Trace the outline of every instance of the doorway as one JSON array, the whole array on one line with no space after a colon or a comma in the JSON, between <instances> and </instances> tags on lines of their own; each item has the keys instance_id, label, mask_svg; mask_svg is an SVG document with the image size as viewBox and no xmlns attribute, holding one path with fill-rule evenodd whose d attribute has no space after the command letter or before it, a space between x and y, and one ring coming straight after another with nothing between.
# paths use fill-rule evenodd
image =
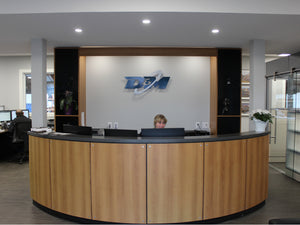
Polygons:
<instances>
[{"instance_id":1,"label":"doorway","mask_svg":"<svg viewBox=\"0 0 300 225\"><path fill-rule=\"evenodd\" d=\"M273 124L270 124L270 149L269 158L270 166L284 174L300 182L300 70L292 70L294 71L267 76L267 102L268 108L274 117L273 120Z\"/></svg>"}]
</instances>

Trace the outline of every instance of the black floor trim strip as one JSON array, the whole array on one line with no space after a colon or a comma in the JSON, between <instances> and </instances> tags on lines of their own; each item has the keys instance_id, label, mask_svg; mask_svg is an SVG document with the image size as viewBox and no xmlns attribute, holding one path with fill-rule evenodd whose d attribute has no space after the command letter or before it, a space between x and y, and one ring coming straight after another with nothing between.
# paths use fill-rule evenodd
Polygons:
<instances>
[{"instance_id":1,"label":"black floor trim strip","mask_svg":"<svg viewBox=\"0 0 300 225\"><path fill-rule=\"evenodd\" d=\"M72 216L52 210L46 207L41 205L35 201L33 199L33 205L53 216L68 220L74 222L84 224L121 224L119 223L108 222L102 221L92 220L78 217ZM180 223L181 224L215 224L227 221L227 220L236 219L236 218L244 216L253 212L257 210L265 205L265 201L264 201L259 204L251 208L244 211L240 212L230 215L218 218L216 218L208 220L197 221Z\"/></svg>"}]
</instances>

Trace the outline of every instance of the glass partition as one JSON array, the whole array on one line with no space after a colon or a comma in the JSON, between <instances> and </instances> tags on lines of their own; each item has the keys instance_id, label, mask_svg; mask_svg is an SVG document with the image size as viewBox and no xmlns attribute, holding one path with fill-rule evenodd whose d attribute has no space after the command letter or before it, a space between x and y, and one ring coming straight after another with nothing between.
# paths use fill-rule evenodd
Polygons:
<instances>
[{"instance_id":1,"label":"glass partition","mask_svg":"<svg viewBox=\"0 0 300 225\"><path fill-rule=\"evenodd\" d=\"M267 85L268 93L267 97L269 109L274 117L273 122L270 126L270 152L269 157L270 165L285 174L299 181L300 175L300 73L296 71L294 72L268 77Z\"/></svg>"}]
</instances>

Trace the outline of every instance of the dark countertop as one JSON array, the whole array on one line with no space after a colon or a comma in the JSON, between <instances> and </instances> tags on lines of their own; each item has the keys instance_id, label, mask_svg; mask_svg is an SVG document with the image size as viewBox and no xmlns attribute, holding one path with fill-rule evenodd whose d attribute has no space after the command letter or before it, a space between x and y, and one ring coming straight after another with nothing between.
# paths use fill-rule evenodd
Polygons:
<instances>
[{"instance_id":1,"label":"dark countertop","mask_svg":"<svg viewBox=\"0 0 300 225\"><path fill-rule=\"evenodd\" d=\"M27 132L32 136L50 139L61 140L65 140L83 142L106 143L112 143L135 144L143 144L166 143L188 143L207 142L224 141L245 139L258 137L268 135L270 132L256 132L252 131L250 132L246 132L221 135L194 136L176 137L160 137L162 138L156 137L114 137L94 136L78 135L63 133L54 132L52 133L43 133Z\"/></svg>"}]
</instances>

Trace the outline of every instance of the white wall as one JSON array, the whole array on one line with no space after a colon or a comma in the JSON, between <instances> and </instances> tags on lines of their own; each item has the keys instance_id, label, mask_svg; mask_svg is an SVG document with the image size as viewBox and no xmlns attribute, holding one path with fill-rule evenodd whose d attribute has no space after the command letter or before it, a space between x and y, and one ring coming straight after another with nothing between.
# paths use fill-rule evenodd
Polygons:
<instances>
[{"instance_id":1,"label":"white wall","mask_svg":"<svg viewBox=\"0 0 300 225\"><path fill-rule=\"evenodd\" d=\"M209 122L210 96L210 57L186 57L136 56L116 57L101 56L99 57L86 57L87 77L87 89L86 93L87 113L87 125L100 128L107 127L107 122L118 122L119 128L138 129L145 127L153 127L153 118L158 113L163 113L168 119L167 127L183 127L186 129L194 129L197 121ZM170 80L166 90L160 90L153 88L147 93L141 96L134 96L133 91L124 89L126 82L125 76L148 76L156 70L162 70L165 76L171 76Z\"/></svg>"},{"instance_id":2,"label":"white wall","mask_svg":"<svg viewBox=\"0 0 300 225\"><path fill-rule=\"evenodd\" d=\"M20 71L31 71L31 56L0 56L0 105L5 105L6 109L14 109L19 108L19 75ZM106 118L105 121L100 121L99 118L95 119L87 117L87 123L95 123L95 127L106 127L108 121L113 121L118 120L120 128L126 128L125 124L123 124L122 120L116 117L111 116ZM151 106L146 108L150 108L150 113L146 112L149 116L147 117L143 115L142 117L145 117L145 126L150 127L152 126L152 118L155 113L164 112L158 110L158 107ZM241 128L242 131L249 131L249 121L248 117L242 117L242 121ZM54 70L54 56L47 56L47 70ZM126 82L124 78L125 73L120 74L120 80L122 84L119 84L118 90L121 91L121 90L128 95L124 89L125 83ZM249 69L249 56L242 56L242 69ZM149 68L148 70L144 70L137 74L127 74L128 75L142 75L140 76L148 75L156 69L159 68ZM209 112L207 112L207 115L202 117L197 117L197 121L209 121ZM208 111L209 103L202 102L202 104L199 100L198 108L206 108ZM169 120L168 126L171 127L173 122L171 121L174 119L172 115L167 115ZM194 122L188 122L187 129L194 128ZM91 117L94 113L89 111L93 110L92 106L89 110L89 106L87 106L87 114L91 113ZM159 90L153 90L148 95L158 94ZM208 98L209 96L209 86L205 85L204 89L208 88L207 93ZM131 109L133 115L129 115L130 118L137 114L135 114L135 110ZM134 97L132 93L130 93L129 96L133 99ZM182 104L179 104L179 107L183 109L187 107L181 107ZM185 113L182 117L189 117ZM203 82L198 83L201 85L206 84ZM169 84L170 86L172 83L172 77ZM98 84L103 85L103 80ZM107 107L107 102L102 103ZM137 129L141 128L143 126L138 126ZM88 62L90 57L86 57ZM89 88L87 88L87 95L89 91ZM131 124L127 128L133 127ZM158 100L157 104L162 101ZM100 80L99 76L96 80ZM137 100L137 105L139 105L138 101ZM196 105L191 107L195 108ZM183 74L187 74L185 71ZM168 76L167 72L165 75ZM138 111L140 112L140 108Z\"/></svg>"},{"instance_id":3,"label":"white wall","mask_svg":"<svg viewBox=\"0 0 300 225\"><path fill-rule=\"evenodd\" d=\"M19 75L20 71L31 71L31 56L0 56L0 105L5 105L5 109L15 109L19 108ZM53 56L47 56L47 69L54 71L54 63Z\"/></svg>"}]
</instances>

